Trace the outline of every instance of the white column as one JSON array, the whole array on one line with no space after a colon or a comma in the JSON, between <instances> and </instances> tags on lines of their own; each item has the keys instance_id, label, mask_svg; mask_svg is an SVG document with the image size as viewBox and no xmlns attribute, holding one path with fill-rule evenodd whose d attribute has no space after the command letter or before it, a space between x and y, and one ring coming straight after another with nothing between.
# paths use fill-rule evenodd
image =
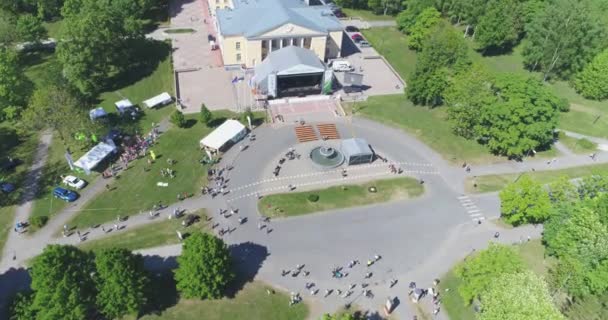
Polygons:
<instances>
[{"instance_id":1,"label":"white column","mask_svg":"<svg viewBox=\"0 0 608 320\"><path fill-rule=\"evenodd\" d=\"M295 44L296 39L294 38L290 38L291 42L290 40L290 43L293 47Z\"/></svg>"},{"instance_id":2,"label":"white column","mask_svg":"<svg viewBox=\"0 0 608 320\"><path fill-rule=\"evenodd\" d=\"M281 39L283 38L279 39L280 43L280 48L283 48L283 39Z\"/></svg>"},{"instance_id":3,"label":"white column","mask_svg":"<svg viewBox=\"0 0 608 320\"><path fill-rule=\"evenodd\" d=\"M300 40L299 38L300 42L299 46L303 48L304 46L304 38L300 38Z\"/></svg>"},{"instance_id":4,"label":"white column","mask_svg":"<svg viewBox=\"0 0 608 320\"><path fill-rule=\"evenodd\" d=\"M268 49L269 49L268 53L272 52L273 50L273 45L272 47L273 42L272 39L266 40L268 43Z\"/></svg>"}]
</instances>

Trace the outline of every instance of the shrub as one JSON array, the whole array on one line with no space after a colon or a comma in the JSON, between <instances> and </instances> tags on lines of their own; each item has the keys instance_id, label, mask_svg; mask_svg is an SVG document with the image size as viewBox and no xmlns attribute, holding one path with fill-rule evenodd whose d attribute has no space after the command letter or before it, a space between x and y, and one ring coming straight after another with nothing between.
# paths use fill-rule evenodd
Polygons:
<instances>
[{"instance_id":1,"label":"shrub","mask_svg":"<svg viewBox=\"0 0 608 320\"><path fill-rule=\"evenodd\" d=\"M30 219L30 221L31 225L37 228L41 228L46 225L46 224L48 221L48 217L46 216L36 216Z\"/></svg>"},{"instance_id":2,"label":"shrub","mask_svg":"<svg viewBox=\"0 0 608 320\"><path fill-rule=\"evenodd\" d=\"M309 194L307 198L309 202L313 202L313 203L318 201L319 199L319 195L315 194Z\"/></svg>"},{"instance_id":3,"label":"shrub","mask_svg":"<svg viewBox=\"0 0 608 320\"><path fill-rule=\"evenodd\" d=\"M212 119L212 114L209 110L204 103L202 105L201 103L200 118L201 122L206 125L209 125Z\"/></svg>"},{"instance_id":4,"label":"shrub","mask_svg":"<svg viewBox=\"0 0 608 320\"><path fill-rule=\"evenodd\" d=\"M172 113L169 121L180 128L184 128L186 125L186 121L184 116L182 112L178 110L177 110Z\"/></svg>"}]
</instances>

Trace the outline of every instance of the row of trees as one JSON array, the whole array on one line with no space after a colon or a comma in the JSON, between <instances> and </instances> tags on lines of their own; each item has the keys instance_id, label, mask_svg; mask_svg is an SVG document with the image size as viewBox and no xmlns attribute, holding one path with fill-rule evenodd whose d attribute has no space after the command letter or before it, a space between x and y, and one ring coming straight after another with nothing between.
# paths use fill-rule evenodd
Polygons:
<instances>
[{"instance_id":1,"label":"row of trees","mask_svg":"<svg viewBox=\"0 0 608 320\"><path fill-rule=\"evenodd\" d=\"M18 294L11 307L11 320L51 319L90 319L100 314L109 319L119 318L128 314L139 316L150 305L151 287L151 276L144 268L143 257L124 249L106 249L95 253L85 252L73 246L50 245L46 247L43 253L34 260L30 272L32 280L31 291ZM174 272L176 287L181 296L185 298L212 299L222 297L227 285L233 280L232 264L228 249L222 240L208 234L194 233L185 240L182 255L177 258L179 267Z\"/></svg>"},{"instance_id":2,"label":"row of trees","mask_svg":"<svg viewBox=\"0 0 608 320\"><path fill-rule=\"evenodd\" d=\"M491 244L488 249L481 251L475 255L466 259L455 271L456 276L462 280L457 292L468 305L478 300L480 307L479 320L485 320L519 319L540 320L558 320L564 318L553 303L547 284L543 279L531 272L527 271L523 261L513 247L495 244Z\"/></svg>"},{"instance_id":3,"label":"row of trees","mask_svg":"<svg viewBox=\"0 0 608 320\"><path fill-rule=\"evenodd\" d=\"M409 47L418 51L422 50L423 39L430 33L429 29L437 23L439 14L458 25L464 25L464 35L473 38L479 50L485 54L494 54L509 51L516 45L523 41L522 53L525 67L532 71L538 71L542 73L544 81L555 78L573 81L577 90L587 98L602 100L608 97L608 81L606 77L608 70L606 54L600 54L608 45L608 8L603 1L595 0L552 0L548 1L534 0L409 0L404 2L405 9L397 17L397 24L400 30L408 34Z\"/></svg>"}]
</instances>

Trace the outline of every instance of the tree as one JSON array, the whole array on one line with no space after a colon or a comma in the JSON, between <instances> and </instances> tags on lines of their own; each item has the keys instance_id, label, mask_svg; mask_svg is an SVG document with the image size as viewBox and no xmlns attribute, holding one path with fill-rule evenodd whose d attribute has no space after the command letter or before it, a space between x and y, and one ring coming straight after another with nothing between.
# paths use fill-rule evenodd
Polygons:
<instances>
[{"instance_id":1,"label":"tree","mask_svg":"<svg viewBox=\"0 0 608 320\"><path fill-rule=\"evenodd\" d=\"M202 105L201 103L200 118L201 122L206 125L208 126L209 125L211 121L213 116L211 112L209 110L204 103Z\"/></svg>"},{"instance_id":2,"label":"tree","mask_svg":"<svg viewBox=\"0 0 608 320\"><path fill-rule=\"evenodd\" d=\"M484 15L480 19L476 31L477 36L475 40L480 45L481 49L485 51L489 49L508 49L516 44L523 29L523 23L520 19L521 13L521 9L520 2L516 0L492 0L487 3Z\"/></svg>"},{"instance_id":3,"label":"tree","mask_svg":"<svg viewBox=\"0 0 608 320\"><path fill-rule=\"evenodd\" d=\"M46 30L42 24L42 21L36 17L30 14L19 15L19 18L17 19L16 28L16 32L18 35L20 41L37 43L46 38L47 34Z\"/></svg>"},{"instance_id":4,"label":"tree","mask_svg":"<svg viewBox=\"0 0 608 320\"><path fill-rule=\"evenodd\" d=\"M10 312L10 320L30 320L36 318L36 313L32 306L33 299L34 297L32 292L19 292L16 296L11 305Z\"/></svg>"},{"instance_id":5,"label":"tree","mask_svg":"<svg viewBox=\"0 0 608 320\"><path fill-rule=\"evenodd\" d=\"M47 245L42 254L34 259L30 272L32 280L31 287L34 292L32 307L37 314L37 319L89 319L94 305L96 291L92 276L94 272L94 265L92 261L92 254L84 252L73 246Z\"/></svg>"},{"instance_id":6,"label":"tree","mask_svg":"<svg viewBox=\"0 0 608 320\"><path fill-rule=\"evenodd\" d=\"M185 127L187 123L184 116L182 112L178 110L176 110L171 114L170 118L170 122L180 128L184 128Z\"/></svg>"},{"instance_id":7,"label":"tree","mask_svg":"<svg viewBox=\"0 0 608 320\"><path fill-rule=\"evenodd\" d=\"M417 18L415 23L410 30L410 35L408 38L408 46L412 49L417 50L421 50L423 42L428 36L432 29L441 19L441 14L433 7L429 7L423 11Z\"/></svg>"},{"instance_id":8,"label":"tree","mask_svg":"<svg viewBox=\"0 0 608 320\"><path fill-rule=\"evenodd\" d=\"M488 248L467 259L460 265L455 270L456 275L462 280L462 284L458 287L458 291L465 303L469 304L477 297L492 286L497 277L503 274L514 273L524 270L524 264L517 252L511 247L492 243Z\"/></svg>"},{"instance_id":9,"label":"tree","mask_svg":"<svg viewBox=\"0 0 608 320\"><path fill-rule=\"evenodd\" d=\"M567 176L562 176L557 180L549 185L549 196L552 202L557 203L571 202L579 199L579 195L576 186L572 184Z\"/></svg>"},{"instance_id":10,"label":"tree","mask_svg":"<svg viewBox=\"0 0 608 320\"><path fill-rule=\"evenodd\" d=\"M466 70L470 63L470 59L468 55L468 48L462 37L457 34L449 24L442 21L435 26L427 39L424 43L423 48L416 62L415 70L407 90L407 94L409 99L416 104L422 104L436 106L443 103L443 93L448 85L448 77L453 74Z\"/></svg>"},{"instance_id":11,"label":"tree","mask_svg":"<svg viewBox=\"0 0 608 320\"><path fill-rule=\"evenodd\" d=\"M557 126L558 116L558 111L563 109L567 102L557 97L539 81L529 77L513 74L502 74L496 76L493 88L497 101L492 105L486 106L480 115L479 124L476 130L479 141L487 145L492 152L514 158L519 158L532 151L541 147L546 147L553 143L554 131Z\"/></svg>"},{"instance_id":12,"label":"tree","mask_svg":"<svg viewBox=\"0 0 608 320\"><path fill-rule=\"evenodd\" d=\"M574 86L579 93L588 99L601 100L608 98L608 48L595 57L582 71L578 73L574 82Z\"/></svg>"},{"instance_id":13,"label":"tree","mask_svg":"<svg viewBox=\"0 0 608 320\"><path fill-rule=\"evenodd\" d=\"M530 271L523 271L525 272L503 274L495 280L489 288L480 295L482 306L479 315L479 320L517 320L521 319L532 320L560 320L565 319L553 303L550 293L544 280Z\"/></svg>"},{"instance_id":14,"label":"tree","mask_svg":"<svg viewBox=\"0 0 608 320\"><path fill-rule=\"evenodd\" d=\"M509 224L518 225L528 223L538 223L542 222L548 218L551 207L551 203L548 195L541 184L533 180L529 176L524 174L515 182L508 184L499 194L501 202L501 215Z\"/></svg>"},{"instance_id":15,"label":"tree","mask_svg":"<svg viewBox=\"0 0 608 320\"><path fill-rule=\"evenodd\" d=\"M7 47L14 43L17 39L17 35L15 31L16 18L14 14L6 10L0 9L0 51L2 47Z\"/></svg>"},{"instance_id":16,"label":"tree","mask_svg":"<svg viewBox=\"0 0 608 320\"><path fill-rule=\"evenodd\" d=\"M401 11L396 18L396 22L398 29L406 33L409 33L411 28L414 26L419 15L426 9L434 6L434 0L410 0L406 2L406 10Z\"/></svg>"},{"instance_id":17,"label":"tree","mask_svg":"<svg viewBox=\"0 0 608 320\"><path fill-rule=\"evenodd\" d=\"M472 139L476 137L476 128L479 123L480 115L486 105L493 105L497 99L492 89L494 79L484 67L479 65L473 65L469 70L462 72L451 78L449 87L445 91L443 95L445 104L450 107L447 110L448 118L452 126L453 133L468 139Z\"/></svg>"},{"instance_id":18,"label":"tree","mask_svg":"<svg viewBox=\"0 0 608 320\"><path fill-rule=\"evenodd\" d=\"M592 18L587 1L556 0L539 13L527 27L526 31L527 36L524 42L522 53L525 65L531 70L538 70L544 74L544 81L554 75L560 78L567 79L579 71L602 49L602 45L607 41L602 25L602 20Z\"/></svg>"},{"instance_id":19,"label":"tree","mask_svg":"<svg viewBox=\"0 0 608 320\"><path fill-rule=\"evenodd\" d=\"M367 5L368 7L373 13L378 14L382 13L382 1L380 0L367 0Z\"/></svg>"},{"instance_id":20,"label":"tree","mask_svg":"<svg viewBox=\"0 0 608 320\"><path fill-rule=\"evenodd\" d=\"M19 110L23 108L29 95L29 83L21 68L17 53L13 50L0 47L0 113L0 120L4 119L3 115L6 108L13 107Z\"/></svg>"},{"instance_id":21,"label":"tree","mask_svg":"<svg viewBox=\"0 0 608 320\"><path fill-rule=\"evenodd\" d=\"M608 192L608 176L604 175L590 175L583 178L579 184L578 190L581 198L594 198L600 195Z\"/></svg>"},{"instance_id":22,"label":"tree","mask_svg":"<svg viewBox=\"0 0 608 320\"><path fill-rule=\"evenodd\" d=\"M392 14L398 13L401 9L401 1L399 0L381 0L383 15Z\"/></svg>"},{"instance_id":23,"label":"tree","mask_svg":"<svg viewBox=\"0 0 608 320\"><path fill-rule=\"evenodd\" d=\"M148 282L148 277L143 265L143 259L141 255L135 255L125 249L113 248L100 251L96 253L95 262L97 272L94 278L95 279L98 291L96 302L99 311L107 317L112 319L119 318L127 314L138 315L143 309L147 301L145 293Z\"/></svg>"},{"instance_id":24,"label":"tree","mask_svg":"<svg viewBox=\"0 0 608 320\"><path fill-rule=\"evenodd\" d=\"M212 299L221 297L228 284L234 279L234 274L232 270L232 261L227 247L221 239L217 238L210 234L197 232L187 237L182 248L182 254L177 258L179 267L175 271L176 286L181 295L186 298Z\"/></svg>"},{"instance_id":25,"label":"tree","mask_svg":"<svg viewBox=\"0 0 608 320\"><path fill-rule=\"evenodd\" d=\"M31 130L41 130L45 128L50 128L59 134L60 139L66 144L68 138L73 139L76 133L84 131L96 131L95 126L88 118L82 107L83 103L78 97L71 93L65 88L50 85L38 87L33 94L28 107L23 113L22 118L22 124L27 128Z\"/></svg>"}]
</instances>

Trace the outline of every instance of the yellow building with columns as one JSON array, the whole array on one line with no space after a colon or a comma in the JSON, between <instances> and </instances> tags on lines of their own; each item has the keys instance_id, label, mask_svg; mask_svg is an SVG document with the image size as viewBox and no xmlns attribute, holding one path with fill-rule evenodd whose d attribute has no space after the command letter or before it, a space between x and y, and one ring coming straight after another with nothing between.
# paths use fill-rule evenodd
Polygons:
<instances>
[{"instance_id":1,"label":"yellow building with columns","mask_svg":"<svg viewBox=\"0 0 608 320\"><path fill-rule=\"evenodd\" d=\"M271 52L287 46L295 46L311 50L323 61L340 57L343 38L343 26L327 6L310 6L300 0L208 0L218 32L218 43L223 57L224 65L244 65L249 69L263 61Z\"/></svg>"}]
</instances>

